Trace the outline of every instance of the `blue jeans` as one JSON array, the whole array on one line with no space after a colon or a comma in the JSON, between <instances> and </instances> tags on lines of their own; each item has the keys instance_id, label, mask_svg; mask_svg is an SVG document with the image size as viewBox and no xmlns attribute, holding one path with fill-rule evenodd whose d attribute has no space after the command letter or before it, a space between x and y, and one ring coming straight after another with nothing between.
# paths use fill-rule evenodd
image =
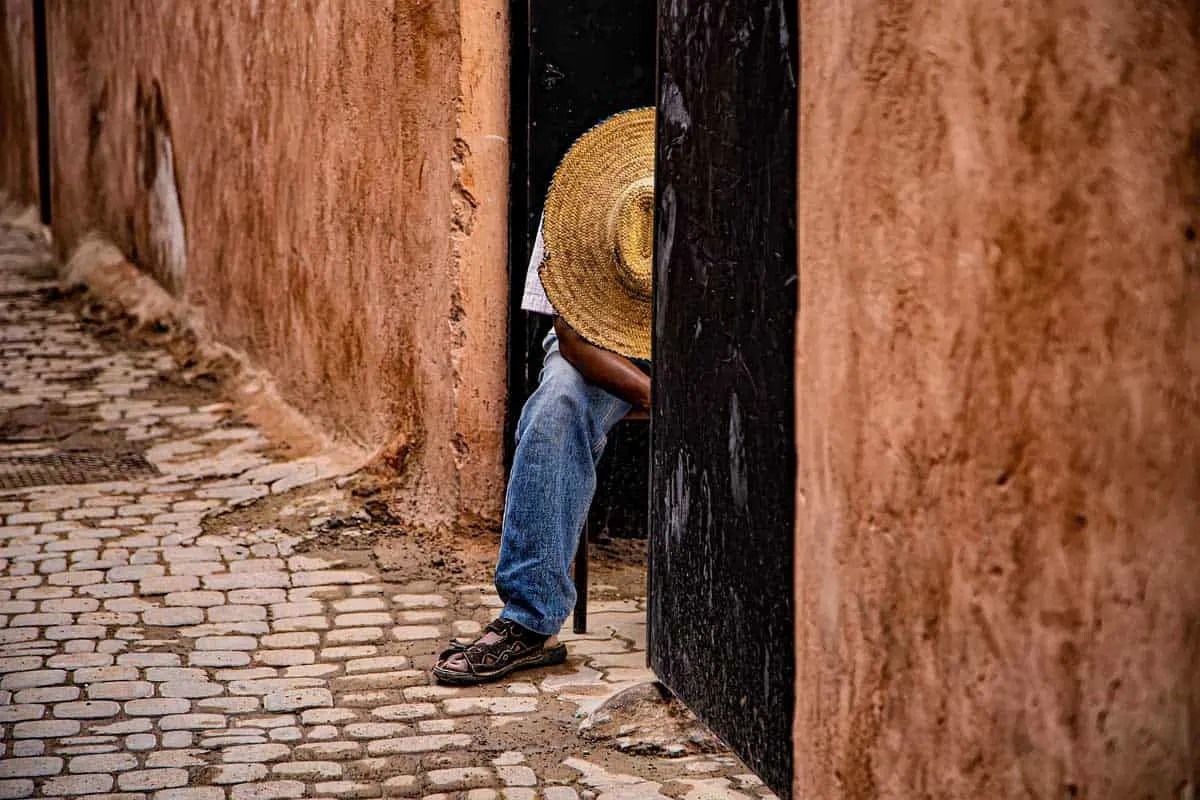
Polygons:
<instances>
[{"instance_id":1,"label":"blue jeans","mask_svg":"<svg viewBox=\"0 0 1200 800\"><path fill-rule=\"evenodd\" d=\"M500 616L548 637L557 633L573 608L577 596L569 571L596 487L596 465L604 449L610 429L632 409L629 403L588 382L561 354L553 330L542 343L546 353L538 387L525 404L517 426L517 444L506 496L501 549L494 582L505 606Z\"/></svg>"}]
</instances>

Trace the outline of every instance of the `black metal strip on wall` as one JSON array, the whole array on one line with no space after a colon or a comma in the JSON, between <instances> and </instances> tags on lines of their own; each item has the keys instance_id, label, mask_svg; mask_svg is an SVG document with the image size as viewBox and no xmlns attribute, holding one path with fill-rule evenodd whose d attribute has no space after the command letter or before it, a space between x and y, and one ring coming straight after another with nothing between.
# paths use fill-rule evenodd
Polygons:
<instances>
[{"instance_id":1,"label":"black metal strip on wall","mask_svg":"<svg viewBox=\"0 0 1200 800\"><path fill-rule=\"evenodd\" d=\"M651 663L658 675L784 799L791 795L794 656L793 559L795 492L793 384L796 295L797 20L795 3L776 0L666 0L659 3L659 53L654 406L652 424L649 622Z\"/></svg>"},{"instance_id":2,"label":"black metal strip on wall","mask_svg":"<svg viewBox=\"0 0 1200 800\"><path fill-rule=\"evenodd\" d=\"M44 0L32 0L35 68L35 87L37 120L38 176L39 203L42 223L48 225L52 223L51 169L51 138L50 97L47 30Z\"/></svg>"}]
</instances>

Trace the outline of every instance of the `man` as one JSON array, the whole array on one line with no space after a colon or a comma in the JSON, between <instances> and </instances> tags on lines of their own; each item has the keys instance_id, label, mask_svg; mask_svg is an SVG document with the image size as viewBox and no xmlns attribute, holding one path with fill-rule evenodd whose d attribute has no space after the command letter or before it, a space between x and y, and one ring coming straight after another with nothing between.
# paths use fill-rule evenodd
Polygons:
<instances>
[{"instance_id":1,"label":"man","mask_svg":"<svg viewBox=\"0 0 1200 800\"><path fill-rule=\"evenodd\" d=\"M652 283L654 109L637 109L612 116L577 139L554 175L526 280L522 309L553 316L553 328L544 341L545 359L538 386L523 408L517 430L517 445L506 498L500 555L494 580L505 608L474 643L454 643L440 657L433 674L444 683L462 685L494 681L516 670L563 663L567 648L554 639L577 599L569 571L596 485L595 468L611 428L632 409L650 408L650 379L642 367L649 368Z\"/></svg>"}]
</instances>

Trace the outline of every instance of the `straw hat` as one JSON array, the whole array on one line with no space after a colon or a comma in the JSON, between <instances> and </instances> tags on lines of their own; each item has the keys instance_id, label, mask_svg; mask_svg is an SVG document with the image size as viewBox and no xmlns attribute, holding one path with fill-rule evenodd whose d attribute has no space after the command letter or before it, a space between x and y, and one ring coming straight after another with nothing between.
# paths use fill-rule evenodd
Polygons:
<instances>
[{"instance_id":1,"label":"straw hat","mask_svg":"<svg viewBox=\"0 0 1200 800\"><path fill-rule=\"evenodd\" d=\"M652 302L655 116L654 108L640 108L613 115L583 134L571 147L556 171L546 199L543 230L546 253L539 272L546 294L558 314L585 339L600 347L634 359L650 359Z\"/></svg>"}]
</instances>

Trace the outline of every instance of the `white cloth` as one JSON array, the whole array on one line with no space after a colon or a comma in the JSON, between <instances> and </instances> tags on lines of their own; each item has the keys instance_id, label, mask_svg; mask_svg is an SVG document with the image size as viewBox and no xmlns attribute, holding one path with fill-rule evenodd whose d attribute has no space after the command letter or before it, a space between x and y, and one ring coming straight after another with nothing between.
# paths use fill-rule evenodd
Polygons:
<instances>
[{"instance_id":1,"label":"white cloth","mask_svg":"<svg viewBox=\"0 0 1200 800\"><path fill-rule=\"evenodd\" d=\"M557 313L548 298L543 285L540 279L539 270L544 259L545 249L542 226L539 222L538 231L528 267L525 281L521 306L521 310L553 316Z\"/></svg>"}]
</instances>

